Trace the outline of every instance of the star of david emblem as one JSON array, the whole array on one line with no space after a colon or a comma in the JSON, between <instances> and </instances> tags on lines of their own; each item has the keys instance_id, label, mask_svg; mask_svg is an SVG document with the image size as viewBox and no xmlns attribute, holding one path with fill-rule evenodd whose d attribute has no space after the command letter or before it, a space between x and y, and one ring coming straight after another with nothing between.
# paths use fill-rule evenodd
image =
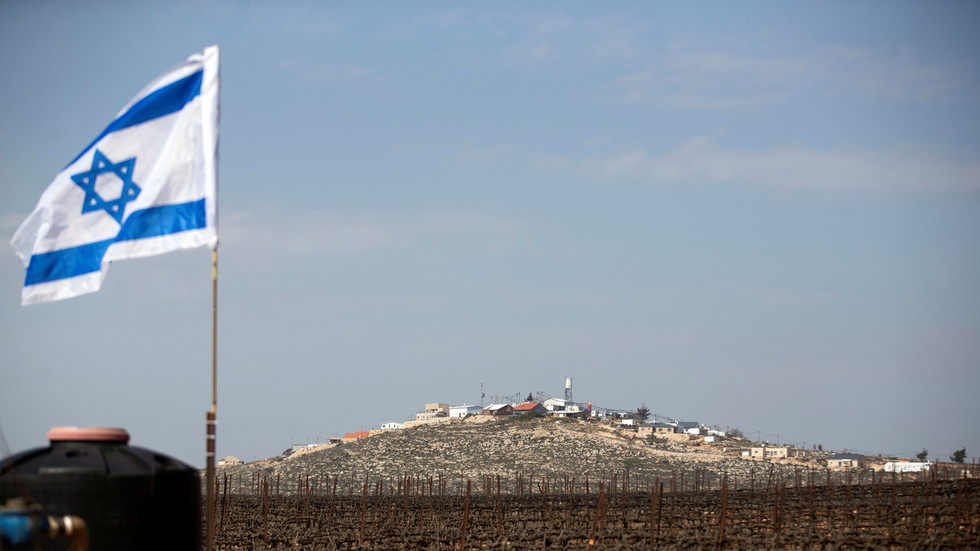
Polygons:
<instances>
[{"instance_id":1,"label":"star of david emblem","mask_svg":"<svg viewBox=\"0 0 980 551\"><path fill-rule=\"evenodd\" d=\"M82 214L103 209L121 225L124 216L126 204L131 201L135 200L141 191L140 187L132 181L132 174L136 159L135 157L115 163L110 160L100 151L96 149L92 160L92 164L89 170L72 175L71 179L86 192L82 209ZM118 197L106 200L107 196L115 197L115 193L118 188ZM115 179L107 175L115 175ZM118 187L121 180L121 189Z\"/></svg>"}]
</instances>

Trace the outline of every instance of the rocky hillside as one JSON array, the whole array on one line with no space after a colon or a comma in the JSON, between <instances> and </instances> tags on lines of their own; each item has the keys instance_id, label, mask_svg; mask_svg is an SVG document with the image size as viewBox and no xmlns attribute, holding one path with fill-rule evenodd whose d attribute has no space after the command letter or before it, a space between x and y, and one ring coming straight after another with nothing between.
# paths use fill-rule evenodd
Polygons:
<instances>
[{"instance_id":1,"label":"rocky hillside","mask_svg":"<svg viewBox=\"0 0 980 551\"><path fill-rule=\"evenodd\" d=\"M466 479L479 480L488 475L500 475L503 480L514 480L517 476L559 479L572 478L596 481L622 475L627 469L632 480L666 480L684 474L690 482L697 472L705 483L717 485L724 473L747 484L751 478L791 479L799 468L811 465L794 459L769 463L741 458L738 450L752 446L750 441L725 437L715 444L705 444L696 437L675 434L671 440L639 438L633 430L602 423L523 416L493 418L476 415L468 419L385 432L354 443L321 446L283 457L277 457L240 466L220 468L217 476L250 481L257 475L291 482L282 486L284 492L299 479L307 477L338 477L342 480L370 478L396 480L406 475L426 477L443 475L450 485Z\"/></svg>"}]
</instances>

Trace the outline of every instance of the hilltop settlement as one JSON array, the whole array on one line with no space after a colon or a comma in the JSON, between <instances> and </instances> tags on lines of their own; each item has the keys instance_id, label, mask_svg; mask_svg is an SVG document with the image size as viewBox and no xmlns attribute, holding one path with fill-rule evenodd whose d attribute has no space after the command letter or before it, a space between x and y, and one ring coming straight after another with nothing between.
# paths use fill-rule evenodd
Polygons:
<instances>
[{"instance_id":1,"label":"hilltop settlement","mask_svg":"<svg viewBox=\"0 0 980 551\"><path fill-rule=\"evenodd\" d=\"M934 466L928 462L828 451L747 440L738 429L725 429L651 414L644 405L633 411L613 410L571 400L571 379L567 379L565 398L527 396L527 400L493 403L486 406L429 402L409 420L384 423L378 429L346 433L325 443L293 445L279 456L247 464L232 456L217 462L227 475L287 476L398 477L408 474L435 475L442 472L460 479L494 475L514 477L529 473L547 477L574 477L597 480L629 469L635 476L670 477L687 472L711 481L727 476L754 478L757 472L787 478L812 469L857 473L884 472L925 472Z\"/></svg>"}]
</instances>

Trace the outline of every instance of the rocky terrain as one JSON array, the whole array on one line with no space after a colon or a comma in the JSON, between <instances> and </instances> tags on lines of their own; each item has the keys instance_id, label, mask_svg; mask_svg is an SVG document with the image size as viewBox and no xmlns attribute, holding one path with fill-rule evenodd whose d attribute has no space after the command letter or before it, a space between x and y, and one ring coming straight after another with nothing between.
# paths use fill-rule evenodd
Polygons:
<instances>
[{"instance_id":1,"label":"rocky terrain","mask_svg":"<svg viewBox=\"0 0 980 551\"><path fill-rule=\"evenodd\" d=\"M520 478L535 480L577 480L580 487L587 478L594 483L628 475L631 480L640 484L685 478L689 486L697 480L703 485L717 487L725 474L739 486L797 478L811 469L820 467L827 454L808 451L804 457L769 461L758 461L741 457L740 450L753 446L750 441L739 438L719 438L717 443L706 444L697 436L670 435L670 439L640 438L634 430L605 423L524 416L502 417L474 416L469 418L385 432L356 442L321 446L284 456L217 470L219 480L232 480L232 493L238 488L244 491L253 481L261 479L281 481L282 493L296 493L300 481L311 478L349 480L396 480L406 477L442 477L450 489L467 479L475 481L499 475L507 485Z\"/></svg>"}]
</instances>

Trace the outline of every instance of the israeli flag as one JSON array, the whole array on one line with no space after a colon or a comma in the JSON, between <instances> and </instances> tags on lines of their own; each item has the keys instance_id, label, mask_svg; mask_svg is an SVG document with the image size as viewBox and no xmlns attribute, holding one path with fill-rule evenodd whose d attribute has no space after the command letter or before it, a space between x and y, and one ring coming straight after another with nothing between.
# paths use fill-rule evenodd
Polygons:
<instances>
[{"instance_id":1,"label":"israeli flag","mask_svg":"<svg viewBox=\"0 0 980 551\"><path fill-rule=\"evenodd\" d=\"M111 261L155 255L186 248L217 245L217 178L219 111L219 47L211 46L193 55L146 86L119 113L113 121L55 177L32 212L15 233L11 243L27 269L22 298L23 305L63 299L98 291Z\"/></svg>"}]
</instances>

